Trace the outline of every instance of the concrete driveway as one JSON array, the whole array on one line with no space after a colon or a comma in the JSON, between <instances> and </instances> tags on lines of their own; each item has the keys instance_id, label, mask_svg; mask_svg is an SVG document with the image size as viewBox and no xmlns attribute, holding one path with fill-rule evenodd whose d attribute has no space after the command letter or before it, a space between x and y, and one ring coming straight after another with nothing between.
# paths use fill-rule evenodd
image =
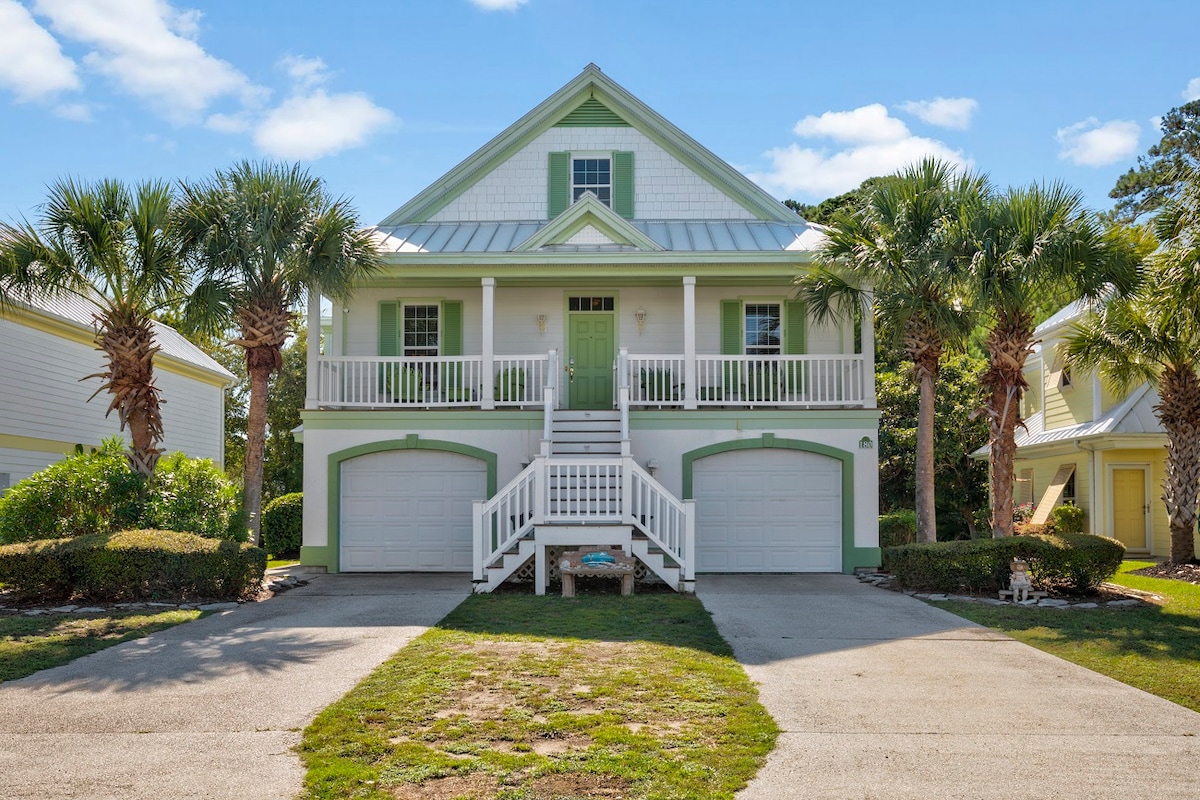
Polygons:
<instances>
[{"instance_id":1,"label":"concrete driveway","mask_svg":"<svg viewBox=\"0 0 1200 800\"><path fill-rule=\"evenodd\" d=\"M1092 800L1142 798L1193 800L1200 796L1200 714L1046 654L909 597L872 587L842 575L748 576L701 576L697 583L700 597L759 689L762 701L783 731L764 769L739 796L745 800L919 798Z\"/></svg>"},{"instance_id":2,"label":"concrete driveway","mask_svg":"<svg viewBox=\"0 0 1200 800\"><path fill-rule=\"evenodd\" d=\"M303 772L291 748L299 742L300 732L322 708L339 698L382 661L446 614L467 596L470 586L467 575L316 575L311 583L263 603L247 605L76 660L70 664L0 686L0 796L12 800L60 798L185 799L291 798L301 789Z\"/></svg>"}]
</instances>

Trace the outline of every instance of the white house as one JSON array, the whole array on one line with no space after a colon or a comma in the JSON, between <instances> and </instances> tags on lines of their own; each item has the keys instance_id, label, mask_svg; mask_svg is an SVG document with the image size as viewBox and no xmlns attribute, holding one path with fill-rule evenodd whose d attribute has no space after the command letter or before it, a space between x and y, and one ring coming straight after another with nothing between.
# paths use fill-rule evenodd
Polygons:
<instances>
[{"instance_id":1,"label":"white house","mask_svg":"<svg viewBox=\"0 0 1200 800\"><path fill-rule=\"evenodd\" d=\"M851 321L818 325L794 298L793 281L809 264L824 235L633 96L593 65L375 227L389 267L335 307L324 354L310 341L308 398L302 422L305 453L304 563L333 571L470 570L479 592L509 580L533 580L541 592L562 547L617 544L639 557L639 577L649 572L684 591L704 572L842 572L878 564L876 412L872 328L856 332ZM319 331L320 299L311 299L309 331Z\"/></svg>"},{"instance_id":2,"label":"white house","mask_svg":"<svg viewBox=\"0 0 1200 800\"><path fill-rule=\"evenodd\" d=\"M94 447L120 430L116 413L105 417L109 399L103 394L88 402L100 384L99 379L81 380L102 370L105 355L95 348L91 305L78 297L64 296L52 299L40 298L13 306L0 315L0 455L0 492L75 450L76 446ZM164 448L222 463L224 443L224 390L235 377L172 328L156 323L155 336L161 350L155 357L155 378L163 396Z\"/></svg>"}]
</instances>

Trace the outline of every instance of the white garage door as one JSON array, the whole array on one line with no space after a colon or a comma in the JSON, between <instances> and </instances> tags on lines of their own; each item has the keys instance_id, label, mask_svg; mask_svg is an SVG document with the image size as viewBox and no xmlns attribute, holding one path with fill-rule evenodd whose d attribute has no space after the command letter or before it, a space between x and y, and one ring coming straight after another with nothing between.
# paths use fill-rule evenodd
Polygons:
<instances>
[{"instance_id":1,"label":"white garage door","mask_svg":"<svg viewBox=\"0 0 1200 800\"><path fill-rule=\"evenodd\" d=\"M696 503L697 572L841 572L841 461L814 453L780 449L755 449L724 452L694 462L693 486Z\"/></svg>"},{"instance_id":2,"label":"white garage door","mask_svg":"<svg viewBox=\"0 0 1200 800\"><path fill-rule=\"evenodd\" d=\"M482 461L458 454L423 450L405 450L376 453L351 459L341 464L341 485L340 570L345 571L470 571L472 567L472 501L486 499L486 466Z\"/></svg>"}]
</instances>

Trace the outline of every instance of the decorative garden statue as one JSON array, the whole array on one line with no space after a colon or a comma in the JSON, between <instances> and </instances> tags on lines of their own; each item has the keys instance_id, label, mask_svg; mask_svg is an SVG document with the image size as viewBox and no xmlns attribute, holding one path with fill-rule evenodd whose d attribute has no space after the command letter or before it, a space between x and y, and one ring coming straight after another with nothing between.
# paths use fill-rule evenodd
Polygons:
<instances>
[{"instance_id":1,"label":"decorative garden statue","mask_svg":"<svg viewBox=\"0 0 1200 800\"><path fill-rule=\"evenodd\" d=\"M1022 602L1028 599L1032 584L1028 571L1029 567L1028 562L1018 559L1014 559L1010 566L1011 571L1010 586L1013 602Z\"/></svg>"}]
</instances>

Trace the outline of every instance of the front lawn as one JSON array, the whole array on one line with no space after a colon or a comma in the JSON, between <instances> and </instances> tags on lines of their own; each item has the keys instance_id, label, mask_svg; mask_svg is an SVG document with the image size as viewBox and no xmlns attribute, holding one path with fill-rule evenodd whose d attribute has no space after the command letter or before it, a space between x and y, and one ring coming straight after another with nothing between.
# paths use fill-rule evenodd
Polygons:
<instances>
[{"instance_id":1,"label":"front lawn","mask_svg":"<svg viewBox=\"0 0 1200 800\"><path fill-rule=\"evenodd\" d=\"M1001 631L1022 642L1200 712L1200 586L1177 581L1132 575L1128 572L1150 566L1152 562L1126 560L1112 582L1160 595L1168 599L1164 606L1111 609L1068 610L1010 606L990 606L960 602L940 602L936 605L970 620Z\"/></svg>"},{"instance_id":2,"label":"front lawn","mask_svg":"<svg viewBox=\"0 0 1200 800\"><path fill-rule=\"evenodd\" d=\"M200 617L200 611L169 610L157 613L148 613L144 611L112 612L101 615L53 614L38 616L0 616L0 683L26 676L38 671L63 664L80 657L132 639L141 638L154 632Z\"/></svg>"},{"instance_id":3,"label":"front lawn","mask_svg":"<svg viewBox=\"0 0 1200 800\"><path fill-rule=\"evenodd\" d=\"M495 798L499 800L592 797L657 798L729 798L753 776L772 747L779 730L757 700L756 691L698 600L687 595L585 596L572 599L518 595L471 596L436 627L416 639L315 720L304 733L300 751L308 769L305 798Z\"/></svg>"}]
</instances>

